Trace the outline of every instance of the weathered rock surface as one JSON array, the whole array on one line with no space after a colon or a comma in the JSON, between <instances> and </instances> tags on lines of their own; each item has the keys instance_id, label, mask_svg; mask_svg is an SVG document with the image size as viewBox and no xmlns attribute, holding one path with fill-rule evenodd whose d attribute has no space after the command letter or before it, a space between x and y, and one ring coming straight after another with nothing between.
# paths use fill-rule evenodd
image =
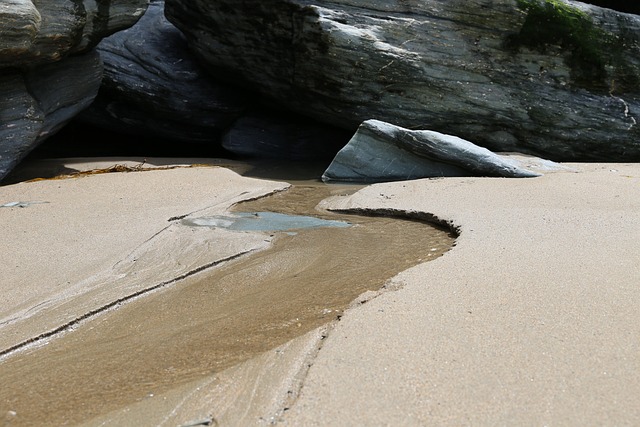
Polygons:
<instances>
[{"instance_id":1,"label":"weathered rock surface","mask_svg":"<svg viewBox=\"0 0 640 427\"><path fill-rule=\"evenodd\" d=\"M363 123L349 143L340 151L323 175L325 181L377 182L415 179L429 177L491 176L506 177L535 177L541 175L518 166L517 161L504 158L486 149L458 137L425 130L413 131L376 120L368 120Z\"/></svg>"},{"instance_id":2,"label":"weathered rock surface","mask_svg":"<svg viewBox=\"0 0 640 427\"><path fill-rule=\"evenodd\" d=\"M148 0L38 0L5 0L0 5L0 181L31 150L90 104L97 94L102 76L102 63L98 55L91 50L102 38L135 23L146 9Z\"/></svg>"},{"instance_id":3,"label":"weathered rock surface","mask_svg":"<svg viewBox=\"0 0 640 427\"><path fill-rule=\"evenodd\" d=\"M0 67L32 65L36 63L49 63L68 55L87 51L93 47L103 38L117 31L132 25L141 17L147 7L148 0L38 0L4 0L0 6Z\"/></svg>"},{"instance_id":4,"label":"weathered rock surface","mask_svg":"<svg viewBox=\"0 0 640 427\"><path fill-rule=\"evenodd\" d=\"M496 151L519 151L557 160L640 160L640 131L637 124L640 101L640 17L575 2L532 0L411 1L393 2L354 0L311 1L303 0L248 0L240 3L229 0L166 0L166 16L187 35L190 45L208 66L210 72L230 81L247 83L286 106L320 120L354 130L364 120L375 118L413 129L430 129L459 136Z\"/></svg>"},{"instance_id":5,"label":"weathered rock surface","mask_svg":"<svg viewBox=\"0 0 640 427\"><path fill-rule=\"evenodd\" d=\"M331 159L349 140L349 133L338 128L318 123L310 119L290 113L268 113L262 110L256 110L248 113L239 118L225 134L222 140L222 146L229 151L242 156L262 158L297 160L316 160Z\"/></svg>"},{"instance_id":6,"label":"weathered rock surface","mask_svg":"<svg viewBox=\"0 0 640 427\"><path fill-rule=\"evenodd\" d=\"M178 141L203 142L218 141L222 131L245 110L249 95L241 89L218 84L207 76L204 70L190 53L185 39L181 32L164 18L164 1L153 1L145 14L135 26L104 39L97 48L103 59L105 66L103 85L95 102L82 116L83 121L99 126L129 134L155 136Z\"/></svg>"},{"instance_id":7,"label":"weathered rock surface","mask_svg":"<svg viewBox=\"0 0 640 427\"><path fill-rule=\"evenodd\" d=\"M63 60L23 71L7 70L0 72L0 137L0 180L37 145L51 135L90 104L97 94L101 83L102 65L99 55L94 51L87 54L67 58Z\"/></svg>"}]
</instances>

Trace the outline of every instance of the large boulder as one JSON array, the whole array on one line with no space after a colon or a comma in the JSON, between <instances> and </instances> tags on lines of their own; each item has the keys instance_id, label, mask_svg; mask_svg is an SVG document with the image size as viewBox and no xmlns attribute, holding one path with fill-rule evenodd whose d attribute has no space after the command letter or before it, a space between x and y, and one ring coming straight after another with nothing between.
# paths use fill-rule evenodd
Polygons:
<instances>
[{"instance_id":1,"label":"large boulder","mask_svg":"<svg viewBox=\"0 0 640 427\"><path fill-rule=\"evenodd\" d=\"M640 17L575 2L559 0L474 0L466 1L412 0L398 2L354 0L242 0L166 0L166 17L187 35L190 46L219 78L251 86L285 106L325 122L353 130L365 119L379 119L412 129L428 129L460 136L496 151L519 151L557 160L586 160L631 161L640 159L640 131L637 125L640 89Z\"/></svg>"},{"instance_id":2,"label":"large boulder","mask_svg":"<svg viewBox=\"0 0 640 427\"><path fill-rule=\"evenodd\" d=\"M89 105L97 94L102 79L102 64L99 55L91 50L102 38L135 23L147 8L147 0L80 1L76 0L4 0L0 5L0 181L4 178L12 168L34 148Z\"/></svg>"},{"instance_id":3,"label":"large boulder","mask_svg":"<svg viewBox=\"0 0 640 427\"><path fill-rule=\"evenodd\" d=\"M102 40L97 48L103 59L105 66L103 85L95 102L81 117L82 121L101 127L127 134L154 136L170 140L196 142L219 142L220 135L245 109L250 95L240 88L218 83L208 77L204 70L190 53L185 39L181 32L164 18L164 1L152 1L145 15L132 27Z\"/></svg>"}]
</instances>

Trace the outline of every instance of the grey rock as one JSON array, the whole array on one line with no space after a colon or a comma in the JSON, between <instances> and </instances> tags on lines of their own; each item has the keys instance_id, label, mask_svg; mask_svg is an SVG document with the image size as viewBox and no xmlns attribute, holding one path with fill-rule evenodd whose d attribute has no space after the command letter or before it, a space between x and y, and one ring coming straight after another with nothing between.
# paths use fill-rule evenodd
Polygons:
<instances>
[{"instance_id":1,"label":"grey rock","mask_svg":"<svg viewBox=\"0 0 640 427\"><path fill-rule=\"evenodd\" d=\"M239 118L225 134L222 140L222 146L229 151L242 156L286 160L312 160L331 159L349 140L350 134L341 129L326 125L295 114L283 112L276 113L257 110L246 114Z\"/></svg>"},{"instance_id":2,"label":"grey rock","mask_svg":"<svg viewBox=\"0 0 640 427\"><path fill-rule=\"evenodd\" d=\"M322 177L324 181L376 182L413 179L431 177L480 176L516 177L535 177L541 174L519 167L518 162L500 156L461 138L432 131L422 130L414 131L376 120L368 120L363 123L348 144L339 152Z\"/></svg>"},{"instance_id":3,"label":"grey rock","mask_svg":"<svg viewBox=\"0 0 640 427\"><path fill-rule=\"evenodd\" d=\"M0 58L6 57L10 54L17 55L23 54L33 44L37 34L39 32L42 22L41 16L34 4L29 0L5 0L0 5Z\"/></svg>"},{"instance_id":4,"label":"grey rock","mask_svg":"<svg viewBox=\"0 0 640 427\"><path fill-rule=\"evenodd\" d=\"M147 7L148 0L4 0L0 6L0 68L7 67L32 66L36 64L56 61L68 55L86 52L91 49L104 37L134 24L143 14Z\"/></svg>"},{"instance_id":5,"label":"grey rock","mask_svg":"<svg viewBox=\"0 0 640 427\"><path fill-rule=\"evenodd\" d=\"M53 134L92 102L96 95L101 84L102 66L99 55L94 51L86 54L67 58L60 61L21 71L17 70L0 70L0 92L3 96L0 100L0 181L4 178L19 161L27 155L34 147Z\"/></svg>"},{"instance_id":6,"label":"grey rock","mask_svg":"<svg viewBox=\"0 0 640 427\"><path fill-rule=\"evenodd\" d=\"M218 144L221 131L225 129L244 111L249 97L242 89L216 83L210 79L191 53L181 32L164 18L164 1L155 1L150 4L146 13L135 26L104 39L97 47L105 64L103 86L96 101L80 118L87 123L128 134L154 136L172 140L195 142L212 142Z\"/></svg>"},{"instance_id":7,"label":"grey rock","mask_svg":"<svg viewBox=\"0 0 640 427\"><path fill-rule=\"evenodd\" d=\"M239 2L228 0L166 0L166 17L187 35L190 46L207 65L209 71L218 77L250 86L290 109L353 131L362 121L375 118L413 129L428 129L460 136L495 151L516 151L564 161L589 160L626 161L640 160L640 131L637 123L640 106L640 17L571 1L515 0L472 0L468 1L412 0L398 2L361 0L250 0Z\"/></svg>"},{"instance_id":8,"label":"grey rock","mask_svg":"<svg viewBox=\"0 0 640 427\"><path fill-rule=\"evenodd\" d=\"M98 54L91 49L104 37L135 23L147 8L148 0L3 0L0 4L0 181L23 158L41 142L54 133L92 102L96 95L102 78L102 64Z\"/></svg>"}]
</instances>

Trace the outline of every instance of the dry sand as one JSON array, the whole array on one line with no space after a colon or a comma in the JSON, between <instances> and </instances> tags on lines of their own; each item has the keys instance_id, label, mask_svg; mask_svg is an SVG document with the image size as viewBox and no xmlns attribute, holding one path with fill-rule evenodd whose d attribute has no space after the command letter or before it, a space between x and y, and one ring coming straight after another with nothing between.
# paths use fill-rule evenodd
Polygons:
<instances>
[{"instance_id":1,"label":"dry sand","mask_svg":"<svg viewBox=\"0 0 640 427\"><path fill-rule=\"evenodd\" d=\"M229 426L274 423L297 425L640 425L640 250L640 167L630 164L571 165L575 171L557 171L535 179L472 178L424 180L370 186L351 196L329 199L324 205L337 209L376 210L429 213L459 229L458 246L439 259L412 268L395 277L380 294L364 294L338 322L319 329L242 364L91 421L87 425L181 425L202 420ZM46 201L60 212L35 220L38 204L22 209L0 209L1 227L20 225L21 234L1 242L10 262L2 264L2 312L1 337L3 349L101 304L110 293L140 286L135 280L107 292L94 282L104 271L158 275L157 264L151 270L134 266L149 247L168 260L159 271L171 275L194 268L170 258L173 238L151 246L146 243L157 232L171 226L170 218L198 210L221 211L235 201L283 188L283 184L245 179L222 169L179 169L140 174L134 199L119 200L117 177L107 179L98 187L87 184L92 177L81 178L73 192L57 193L55 181L44 182L39 193L20 185L0 188L1 204L11 201ZM269 242L215 236L228 244L212 262L243 251L258 249ZM89 291L65 293L65 298L49 301L50 286L63 286L70 277L86 277ZM59 228L59 246L70 250L53 253L38 238L38 228ZM135 224L123 224L114 237L100 225L126 211ZM68 224L75 209L95 210L83 224ZM34 299L43 301L46 308L23 312ZM83 201L112 195L101 207ZM195 244L188 258L201 262ZM175 241L188 247L190 238ZM29 251L39 251L36 263ZM10 319L30 319L28 325ZM162 195L162 203L155 201L154 195Z\"/></svg>"},{"instance_id":2,"label":"dry sand","mask_svg":"<svg viewBox=\"0 0 640 427\"><path fill-rule=\"evenodd\" d=\"M345 316L329 335L305 379L300 396L283 420L292 425L640 425L640 202L640 166L633 164L573 165L577 173L561 172L534 179L446 179L370 186L347 200L336 200L330 205L341 208L380 208L430 212L461 228L457 246L443 257L404 272L394 280L406 284L400 291L384 294Z\"/></svg>"}]
</instances>

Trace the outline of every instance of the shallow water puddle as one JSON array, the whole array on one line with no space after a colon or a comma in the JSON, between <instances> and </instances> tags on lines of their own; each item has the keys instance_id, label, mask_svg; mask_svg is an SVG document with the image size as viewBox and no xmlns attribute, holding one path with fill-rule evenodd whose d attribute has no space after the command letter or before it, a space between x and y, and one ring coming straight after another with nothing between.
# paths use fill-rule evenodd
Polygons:
<instances>
[{"instance_id":1,"label":"shallow water puddle","mask_svg":"<svg viewBox=\"0 0 640 427\"><path fill-rule=\"evenodd\" d=\"M285 231L329 227L335 227L342 228L351 226L351 223L345 221L327 220L315 217L299 215L293 215L271 212L238 212L234 214L182 219L182 224L189 226L198 226L222 228L234 231L262 231L266 232Z\"/></svg>"},{"instance_id":2,"label":"shallow water puddle","mask_svg":"<svg viewBox=\"0 0 640 427\"><path fill-rule=\"evenodd\" d=\"M454 240L449 233L421 222L396 218L341 215L315 210L317 203L328 196L351 193L354 188L308 183L262 199L238 205L235 209L246 213L184 221L186 226L198 227L223 225L245 230L267 229L274 242L272 248L239 259L188 279L87 321L75 330L39 348L25 351L0 363L0 417L7 413L9 426L77 424L156 396L180 385L225 369L275 347L335 319L359 295L368 290L379 290L389 278L414 265L437 257L450 249ZM318 228L317 223L333 226Z\"/></svg>"}]
</instances>

